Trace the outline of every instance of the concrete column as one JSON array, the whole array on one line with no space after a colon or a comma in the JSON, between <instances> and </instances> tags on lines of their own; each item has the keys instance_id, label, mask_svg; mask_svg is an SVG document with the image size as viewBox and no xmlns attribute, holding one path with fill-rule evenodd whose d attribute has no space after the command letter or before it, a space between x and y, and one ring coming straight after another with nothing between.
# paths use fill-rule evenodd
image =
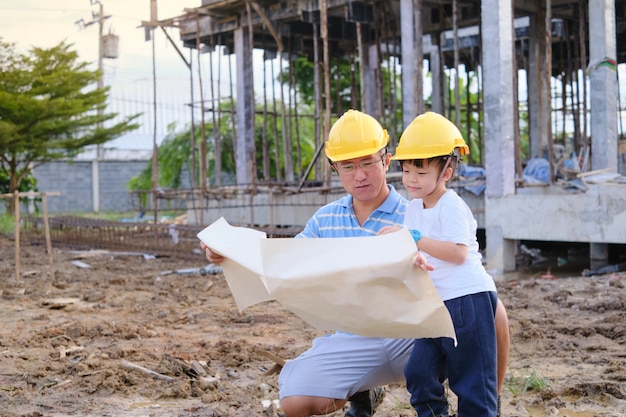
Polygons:
<instances>
[{"instance_id":1,"label":"concrete column","mask_svg":"<svg viewBox=\"0 0 626 417\"><path fill-rule=\"evenodd\" d=\"M439 34L437 34L431 37L432 46L429 58L430 69L432 85L431 102L432 110L440 114L444 114L443 87L443 82L444 78L443 71L443 67L440 55L440 50L441 38Z\"/></svg>"},{"instance_id":2,"label":"concrete column","mask_svg":"<svg viewBox=\"0 0 626 417\"><path fill-rule=\"evenodd\" d=\"M481 7L482 51L484 108L485 160L486 175L485 210L487 266L489 270L502 272L515 269L515 241L504 239L501 228L489 226L498 222L489 217L495 215L500 198L515 193L514 134L514 109L512 105L514 96L513 73L513 15L512 0L482 0Z\"/></svg>"},{"instance_id":3,"label":"concrete column","mask_svg":"<svg viewBox=\"0 0 626 417\"><path fill-rule=\"evenodd\" d=\"M618 171L617 98L617 81L616 70L608 60L616 60L616 43L615 2L611 0L589 0L589 57L590 101L591 159L591 170L609 168ZM592 243L590 245L590 268L595 269L608 264L608 245L604 243Z\"/></svg>"},{"instance_id":4,"label":"concrete column","mask_svg":"<svg viewBox=\"0 0 626 417\"><path fill-rule=\"evenodd\" d=\"M590 243L590 263L589 270L596 270L607 265L608 265L608 244L600 243Z\"/></svg>"},{"instance_id":5,"label":"concrete column","mask_svg":"<svg viewBox=\"0 0 626 417\"><path fill-rule=\"evenodd\" d=\"M615 4L613 0L589 0L589 54L590 104L591 118L590 122L591 134L591 170L610 168L617 171L618 159L617 134L617 83L616 68L611 66L608 60L616 60L616 43Z\"/></svg>"},{"instance_id":6,"label":"concrete column","mask_svg":"<svg viewBox=\"0 0 626 417\"><path fill-rule=\"evenodd\" d=\"M254 183L255 173L255 161L254 110L254 89L252 55L252 46L250 42L248 28L240 27L234 30L234 44L236 60L236 112L236 124L237 130L236 135L237 151L235 156L237 185Z\"/></svg>"},{"instance_id":7,"label":"concrete column","mask_svg":"<svg viewBox=\"0 0 626 417\"><path fill-rule=\"evenodd\" d=\"M551 63L547 58L546 52L551 45L547 37L551 34L546 31L546 21L545 1L542 1L538 13L532 13L529 17L529 57L527 77L529 106L529 157L541 157L544 149L546 150L551 133L551 103L550 99Z\"/></svg>"},{"instance_id":8,"label":"concrete column","mask_svg":"<svg viewBox=\"0 0 626 417\"><path fill-rule=\"evenodd\" d=\"M401 36L402 72L401 76L402 88L402 112L403 128L409 125L412 120L417 116L417 95L416 80L415 76L417 72L417 44L415 34L415 21L414 17L415 13L413 6L413 0L400 0Z\"/></svg>"},{"instance_id":9,"label":"concrete column","mask_svg":"<svg viewBox=\"0 0 626 417\"><path fill-rule=\"evenodd\" d=\"M97 158L92 161L92 208L94 212L100 212L100 191L99 168L99 159Z\"/></svg>"},{"instance_id":10,"label":"concrete column","mask_svg":"<svg viewBox=\"0 0 626 417\"><path fill-rule=\"evenodd\" d=\"M366 46L361 62L363 69L362 91L363 97L362 96L363 107L362 111L380 120L382 114L382 110L378 104L379 100L376 87L377 73L379 70L379 60L377 46L375 45Z\"/></svg>"}]
</instances>

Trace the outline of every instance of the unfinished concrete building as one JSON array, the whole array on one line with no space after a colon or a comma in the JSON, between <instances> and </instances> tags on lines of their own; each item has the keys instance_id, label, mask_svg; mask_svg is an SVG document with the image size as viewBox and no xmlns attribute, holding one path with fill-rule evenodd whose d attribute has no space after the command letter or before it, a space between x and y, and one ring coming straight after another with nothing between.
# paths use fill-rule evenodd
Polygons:
<instances>
[{"instance_id":1,"label":"unfinished concrete building","mask_svg":"<svg viewBox=\"0 0 626 417\"><path fill-rule=\"evenodd\" d=\"M431 109L447 116L461 128L474 154L470 164L484 168L484 177L470 179L483 185L479 193L466 192L467 184L460 178L457 191L467 199L485 233L487 269L494 271L514 270L519 241L589 242L591 265L607 264L609 245L626 245L626 185L623 180L625 149L618 92L619 64L624 62L626 47L626 1L605 0L449 0L443 1L409 0L318 1L202 0L202 4L177 16L143 23L148 27L177 28L183 45L200 53L227 54L232 58L234 73L211 75L230 78L233 91L199 92L195 107L201 109L202 123L228 118L233 135L223 138L218 129L197 138L199 178L207 178L207 165L213 166L209 181L200 181L189 205L189 222L204 226L223 216L232 224L297 230L319 206L337 198L344 191L332 175L322 150L325 137L332 121L351 106L376 116L390 131L392 152L403 128L418 114ZM529 160L539 157L548 161L548 181L529 183L524 172ZM304 106L295 80L309 77L311 106ZM222 173L222 152L230 152L236 174L229 182ZM260 71L265 79L279 80L279 85L254 85ZM253 50L264 52L262 66L253 60ZM398 173L390 172L390 182L402 189ZM304 143L313 148L312 157L303 158ZM211 142L211 161L205 160L207 140ZM314 127L314 131L300 131L305 120ZM564 162L573 162L578 166L560 170Z\"/></svg>"}]
</instances>

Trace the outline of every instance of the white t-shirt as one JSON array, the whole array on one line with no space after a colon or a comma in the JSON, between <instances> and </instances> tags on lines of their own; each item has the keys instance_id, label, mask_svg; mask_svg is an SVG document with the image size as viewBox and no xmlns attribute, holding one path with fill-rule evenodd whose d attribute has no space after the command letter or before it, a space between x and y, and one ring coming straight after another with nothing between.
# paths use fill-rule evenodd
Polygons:
<instances>
[{"instance_id":1,"label":"white t-shirt","mask_svg":"<svg viewBox=\"0 0 626 417\"><path fill-rule=\"evenodd\" d=\"M452 242L465 245L469 248L465 262L460 265L438 259L422 251L428 262L434 269L429 274L441 297L444 301L463 296L488 291L496 291L494 280L486 271L482 264L482 256L479 251L479 246L476 238L477 224L470 209L454 190L448 190L439 200L434 208L424 209L422 199L415 199L410 201L404 221L406 228L420 230L422 235L433 239Z\"/></svg>"}]
</instances>

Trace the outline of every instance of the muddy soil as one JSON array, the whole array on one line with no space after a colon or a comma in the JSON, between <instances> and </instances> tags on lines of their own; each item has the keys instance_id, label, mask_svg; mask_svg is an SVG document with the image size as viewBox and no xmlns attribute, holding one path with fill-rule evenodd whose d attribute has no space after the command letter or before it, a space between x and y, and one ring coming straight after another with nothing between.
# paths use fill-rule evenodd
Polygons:
<instances>
[{"instance_id":1,"label":"muddy soil","mask_svg":"<svg viewBox=\"0 0 626 417\"><path fill-rule=\"evenodd\" d=\"M275 302L262 303L239 313L222 275L168 274L163 272L206 265L200 254L196 263L164 257L149 260L138 254L103 252L79 254L57 248L53 251L54 279L52 283L45 247L22 245L20 252L21 278L15 279L15 242L9 237L0 237L0 417L71 416L202 416L213 417L282 416L277 404L277 363L300 354L320 333ZM502 400L502 416L622 417L626 415L626 279L625 273L588 277L550 278L513 276L498 282L499 293L509 312L512 341L510 364ZM375 416L414 416L404 385L386 387L387 395ZM344 416L341 410L333 416Z\"/></svg>"}]
</instances>

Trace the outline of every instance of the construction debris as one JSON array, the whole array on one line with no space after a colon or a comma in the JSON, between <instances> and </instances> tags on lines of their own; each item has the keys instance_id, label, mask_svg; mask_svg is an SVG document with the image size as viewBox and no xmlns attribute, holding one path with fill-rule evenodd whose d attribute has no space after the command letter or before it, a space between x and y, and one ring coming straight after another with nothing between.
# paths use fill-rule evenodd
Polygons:
<instances>
[{"instance_id":1,"label":"construction debris","mask_svg":"<svg viewBox=\"0 0 626 417\"><path fill-rule=\"evenodd\" d=\"M42 305L47 307L51 309L61 309L73 304L80 302L80 298L54 298L50 299L47 299L42 302Z\"/></svg>"},{"instance_id":2,"label":"construction debris","mask_svg":"<svg viewBox=\"0 0 626 417\"><path fill-rule=\"evenodd\" d=\"M75 260L71 261L71 263L79 268L84 269L89 269L91 266L88 264L84 262L78 260Z\"/></svg>"},{"instance_id":3,"label":"construction debris","mask_svg":"<svg viewBox=\"0 0 626 417\"><path fill-rule=\"evenodd\" d=\"M222 273L222 268L218 265L212 264L212 263L200 268L189 268L174 270L163 271L160 275L170 275L174 274L178 275L197 274L204 276L207 275L216 275Z\"/></svg>"}]
</instances>

